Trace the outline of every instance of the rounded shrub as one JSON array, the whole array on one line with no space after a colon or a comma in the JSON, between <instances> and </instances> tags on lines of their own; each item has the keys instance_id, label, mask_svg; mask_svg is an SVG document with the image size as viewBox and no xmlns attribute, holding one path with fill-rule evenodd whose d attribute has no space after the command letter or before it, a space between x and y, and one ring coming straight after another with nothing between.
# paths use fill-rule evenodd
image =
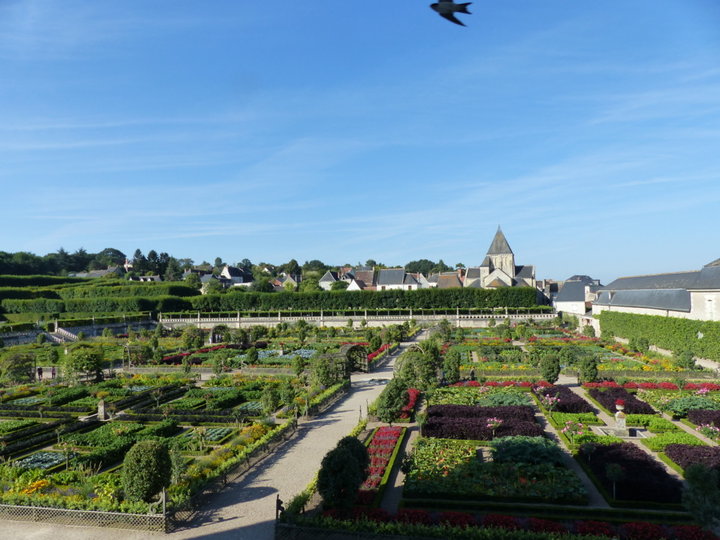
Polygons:
<instances>
[{"instance_id":1,"label":"rounded shrub","mask_svg":"<svg viewBox=\"0 0 720 540\"><path fill-rule=\"evenodd\" d=\"M169 451L166 445L156 440L145 440L137 442L127 453L123 463L122 481L125 497L130 500L147 502L164 487L169 485L171 479L172 465Z\"/></svg>"}]
</instances>

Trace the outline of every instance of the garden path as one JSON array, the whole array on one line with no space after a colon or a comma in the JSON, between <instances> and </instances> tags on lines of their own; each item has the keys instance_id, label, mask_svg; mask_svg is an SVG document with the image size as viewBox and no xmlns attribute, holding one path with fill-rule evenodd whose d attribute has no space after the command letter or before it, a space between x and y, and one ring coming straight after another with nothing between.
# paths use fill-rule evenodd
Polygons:
<instances>
[{"instance_id":1,"label":"garden path","mask_svg":"<svg viewBox=\"0 0 720 540\"><path fill-rule=\"evenodd\" d=\"M35 540L138 540L149 538L165 538L169 540L192 539L265 540L274 538L276 496L287 502L306 487L315 475L325 454L334 447L338 440L349 433L359 421L359 417L367 415L367 405L377 397L393 374L394 360L413 342L427 338L425 332L417 335L413 341L405 343L372 373L352 375L351 391L346 397L321 415L299 423L296 435L273 455L269 456L245 476L229 484L227 488L210 499L209 503L202 509L202 513L190 527L166 535L122 530L64 526L55 524L1 521L2 537Z\"/></svg>"}]
</instances>

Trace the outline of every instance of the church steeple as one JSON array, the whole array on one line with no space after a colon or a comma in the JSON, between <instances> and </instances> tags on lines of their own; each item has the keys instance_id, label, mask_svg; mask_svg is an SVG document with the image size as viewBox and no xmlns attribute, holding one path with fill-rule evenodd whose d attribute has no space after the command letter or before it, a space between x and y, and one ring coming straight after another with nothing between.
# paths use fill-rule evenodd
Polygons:
<instances>
[{"instance_id":1,"label":"church steeple","mask_svg":"<svg viewBox=\"0 0 720 540\"><path fill-rule=\"evenodd\" d=\"M506 254L514 255L502 231L499 225L490 247L486 255L508 255Z\"/></svg>"}]
</instances>

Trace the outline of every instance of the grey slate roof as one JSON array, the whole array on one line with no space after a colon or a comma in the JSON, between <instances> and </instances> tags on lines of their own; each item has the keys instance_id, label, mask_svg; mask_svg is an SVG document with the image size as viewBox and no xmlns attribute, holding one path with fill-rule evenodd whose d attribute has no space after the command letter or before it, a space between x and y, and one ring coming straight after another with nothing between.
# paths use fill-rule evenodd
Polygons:
<instances>
[{"instance_id":1,"label":"grey slate roof","mask_svg":"<svg viewBox=\"0 0 720 540\"><path fill-rule=\"evenodd\" d=\"M405 274L404 283L404 285L418 285L418 282L415 277L410 274Z\"/></svg>"},{"instance_id":2,"label":"grey slate roof","mask_svg":"<svg viewBox=\"0 0 720 540\"><path fill-rule=\"evenodd\" d=\"M609 291L602 291L594 303L598 305L659 309L663 309L677 311L690 312L691 308L691 300L689 291L682 289L656 289L654 290L619 290L613 294Z\"/></svg>"},{"instance_id":3,"label":"grey slate roof","mask_svg":"<svg viewBox=\"0 0 720 540\"><path fill-rule=\"evenodd\" d=\"M467 268L465 276L466 281L469 280L474 279L478 279L481 277L481 273L480 268L476 268L475 267L471 268Z\"/></svg>"},{"instance_id":4,"label":"grey slate roof","mask_svg":"<svg viewBox=\"0 0 720 540\"><path fill-rule=\"evenodd\" d=\"M720 266L720 258L717 259L711 262L704 266L709 267L716 266Z\"/></svg>"},{"instance_id":5,"label":"grey slate roof","mask_svg":"<svg viewBox=\"0 0 720 540\"><path fill-rule=\"evenodd\" d=\"M513 254L511 249L500 227L498 229L494 237L490 247L487 253L488 255L507 254Z\"/></svg>"},{"instance_id":6,"label":"grey slate roof","mask_svg":"<svg viewBox=\"0 0 720 540\"><path fill-rule=\"evenodd\" d=\"M600 289L602 290L626 290L649 289L683 289L692 288L697 278L699 271L692 271L690 272L684 272L637 276L625 277L619 278Z\"/></svg>"},{"instance_id":7,"label":"grey slate roof","mask_svg":"<svg viewBox=\"0 0 720 540\"><path fill-rule=\"evenodd\" d=\"M486 255L481 264L480 267L489 267L491 266L491 262L490 257Z\"/></svg>"},{"instance_id":8,"label":"grey slate roof","mask_svg":"<svg viewBox=\"0 0 720 540\"><path fill-rule=\"evenodd\" d=\"M711 264L704 267L699 271L697 278L691 289L720 289L720 264L718 265Z\"/></svg>"},{"instance_id":9,"label":"grey slate roof","mask_svg":"<svg viewBox=\"0 0 720 540\"><path fill-rule=\"evenodd\" d=\"M582 281L566 281L560 290L555 299L556 302L585 302L585 288L586 284Z\"/></svg>"},{"instance_id":10,"label":"grey slate roof","mask_svg":"<svg viewBox=\"0 0 720 540\"><path fill-rule=\"evenodd\" d=\"M326 271L326 272L319 280L319 282L333 282L338 281L338 273L333 271Z\"/></svg>"},{"instance_id":11,"label":"grey slate roof","mask_svg":"<svg viewBox=\"0 0 720 540\"><path fill-rule=\"evenodd\" d=\"M515 273L516 271L515 277L519 279L534 278L534 265L525 265L523 266L515 266Z\"/></svg>"},{"instance_id":12,"label":"grey slate roof","mask_svg":"<svg viewBox=\"0 0 720 540\"><path fill-rule=\"evenodd\" d=\"M404 268L399 268L395 269L382 269L378 272L377 283L378 286L396 285L400 285L404 284L405 272Z\"/></svg>"}]
</instances>

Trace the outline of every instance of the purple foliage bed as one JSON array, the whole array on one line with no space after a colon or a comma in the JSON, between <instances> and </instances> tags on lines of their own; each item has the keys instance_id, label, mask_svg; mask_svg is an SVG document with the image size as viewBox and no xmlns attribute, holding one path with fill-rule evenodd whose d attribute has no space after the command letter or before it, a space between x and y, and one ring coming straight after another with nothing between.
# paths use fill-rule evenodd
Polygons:
<instances>
[{"instance_id":1,"label":"purple foliage bed","mask_svg":"<svg viewBox=\"0 0 720 540\"><path fill-rule=\"evenodd\" d=\"M665 447L664 453L674 462L684 469L693 464L702 464L709 468L720 470L720 447L699 446L680 444L670 444Z\"/></svg>"},{"instance_id":2,"label":"purple foliage bed","mask_svg":"<svg viewBox=\"0 0 720 540\"><path fill-rule=\"evenodd\" d=\"M691 409L688 412L688 420L696 425L711 424L720 427L720 410L713 410Z\"/></svg>"},{"instance_id":3,"label":"purple foliage bed","mask_svg":"<svg viewBox=\"0 0 720 540\"><path fill-rule=\"evenodd\" d=\"M559 400L553 409L555 412L569 413L585 413L594 412L591 404L568 388L564 386L551 386L549 387L539 387L534 390L538 397L549 396L559 397Z\"/></svg>"},{"instance_id":4,"label":"purple foliage bed","mask_svg":"<svg viewBox=\"0 0 720 540\"><path fill-rule=\"evenodd\" d=\"M593 388L589 390L589 395L609 411L613 413L616 411L615 404L618 399L625 400L625 413L630 414L656 414L656 411L647 403L641 400L623 388L615 388L601 389Z\"/></svg>"},{"instance_id":5,"label":"purple foliage bed","mask_svg":"<svg viewBox=\"0 0 720 540\"><path fill-rule=\"evenodd\" d=\"M669 474L662 465L638 447L631 443L617 443L608 445L596 445L594 450L589 456L582 452L578 456L585 462L601 482L608 493L612 494L614 484L606 477L606 466L611 463L615 463L621 466L624 472L623 479L617 482L617 499L624 501L643 501L665 503L679 503L681 499L682 483L679 479Z\"/></svg>"},{"instance_id":6,"label":"purple foliage bed","mask_svg":"<svg viewBox=\"0 0 720 540\"><path fill-rule=\"evenodd\" d=\"M422 435L428 437L447 438L473 440L489 440L500 437L521 435L530 436L543 436L543 429L535 421L535 414L532 408L528 406L509 406L487 407L456 405L435 405L428 408L427 418L422 427ZM498 418L502 420L501 425L493 430L488 424L488 418Z\"/></svg>"}]
</instances>

